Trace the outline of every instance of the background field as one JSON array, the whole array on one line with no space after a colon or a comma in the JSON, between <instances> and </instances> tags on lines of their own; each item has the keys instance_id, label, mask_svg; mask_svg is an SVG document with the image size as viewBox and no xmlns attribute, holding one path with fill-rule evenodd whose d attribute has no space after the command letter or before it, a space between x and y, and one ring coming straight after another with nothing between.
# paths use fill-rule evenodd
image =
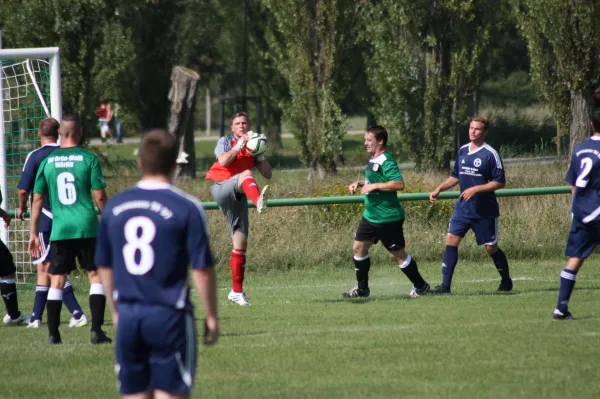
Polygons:
<instances>
[{"instance_id":1,"label":"background field","mask_svg":"<svg viewBox=\"0 0 600 399\"><path fill-rule=\"evenodd\" d=\"M600 273L597 255L592 257L580 274L571 308L578 320L571 322L554 322L551 318L559 283L558 275L566 259L562 256L570 219L568 195L502 198L500 243L509 258L515 282L515 291L507 295L495 293L499 278L490 260L469 235L459 250L460 261L455 278L454 296L408 299L409 283L379 245L372 250L372 297L362 300L340 300L340 293L355 284L350 245L362 210L361 205L275 208L260 217L252 210L246 290L253 307L242 308L225 300L230 286L228 264L230 244L221 215L215 211L207 211L211 243L217 261L222 337L217 347L200 349L195 397L214 398L342 398L410 398L414 397L449 398L595 398L600 396L600 381L597 377L600 332ZM66 326L69 315L63 310L63 346L48 347L45 326L40 330L0 327L0 357L7 366L0 373L2 398L58 397L67 398L116 398L113 346L91 347L87 329L71 331ZM434 207L422 202L405 202L407 249L415 256L426 279L433 285L439 284L444 235L453 201L442 201ZM271 181L274 198L289 198L345 194L348 182L360 177L361 171L346 170L321 182L308 182L306 171L277 171ZM549 165L505 165L510 188L563 185L565 163ZM109 196L137 181L137 172L124 164L105 164ZM421 174L406 170L404 174L408 192L426 192L446 177L442 174ZM212 201L201 169L199 178L181 186L204 201ZM81 274L73 278L79 299L87 312L87 281ZM30 310L33 299L33 285L20 286L22 309ZM108 324L107 331L114 337L114 328Z\"/></svg>"}]
</instances>

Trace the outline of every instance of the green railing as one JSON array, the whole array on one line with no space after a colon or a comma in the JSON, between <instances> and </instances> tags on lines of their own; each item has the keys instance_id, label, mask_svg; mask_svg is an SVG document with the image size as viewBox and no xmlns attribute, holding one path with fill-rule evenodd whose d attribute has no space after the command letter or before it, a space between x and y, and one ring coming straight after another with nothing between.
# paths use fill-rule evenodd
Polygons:
<instances>
[{"instance_id":1,"label":"green railing","mask_svg":"<svg viewBox=\"0 0 600 399\"><path fill-rule=\"evenodd\" d=\"M364 203L364 196L359 195L357 196L342 196L322 197L302 198L268 199L268 207L274 207L317 205L340 204ZM562 194L571 193L571 186L556 186L554 187L544 187L511 189L504 189L496 191L496 197L526 196ZM429 200L429 193L408 193L406 194L398 194L399 201L406 201ZM441 192L438 198L441 200L450 199L456 199L459 195L458 191ZM204 202L203 207L208 210L218 209L216 202ZM249 207L254 207L253 203L248 201Z\"/></svg>"},{"instance_id":2,"label":"green railing","mask_svg":"<svg viewBox=\"0 0 600 399\"><path fill-rule=\"evenodd\" d=\"M294 206L317 205L364 203L364 196L360 195L354 196L342 196L320 197L296 198L268 199L268 207L279 207ZM496 197L528 196L563 194L571 194L571 186L555 186L553 187L519 188L520 189L504 189L496 191ZM428 200L430 193L416 193L398 194L399 201L409 201ZM456 199L459 195L458 191L441 192L438 199L442 200L451 199ZM203 205L206 210L213 210L218 209L216 202L203 202ZM12 210L8 213L14 218L16 214L16 210ZM248 200L248 207L254 207L253 203Z\"/></svg>"}]
</instances>

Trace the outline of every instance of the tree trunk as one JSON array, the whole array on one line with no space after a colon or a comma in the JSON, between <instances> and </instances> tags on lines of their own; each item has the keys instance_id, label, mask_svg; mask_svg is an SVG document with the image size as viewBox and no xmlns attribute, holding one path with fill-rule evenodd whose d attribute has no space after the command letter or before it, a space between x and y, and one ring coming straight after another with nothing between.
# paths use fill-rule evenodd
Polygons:
<instances>
[{"instance_id":1,"label":"tree trunk","mask_svg":"<svg viewBox=\"0 0 600 399\"><path fill-rule=\"evenodd\" d=\"M211 98L210 89L206 88L205 92L206 110L206 136L210 136L211 132L212 117L211 102Z\"/></svg>"},{"instance_id":2,"label":"tree trunk","mask_svg":"<svg viewBox=\"0 0 600 399\"><path fill-rule=\"evenodd\" d=\"M589 125L590 106L584 93L582 90L570 90L570 105L572 117L569 132L570 139L569 156L570 158L574 146L580 142L586 139L590 136L590 123Z\"/></svg>"},{"instance_id":3,"label":"tree trunk","mask_svg":"<svg viewBox=\"0 0 600 399\"><path fill-rule=\"evenodd\" d=\"M557 156L561 156L562 151L561 148L561 130L560 126L557 126L556 144Z\"/></svg>"},{"instance_id":4,"label":"tree trunk","mask_svg":"<svg viewBox=\"0 0 600 399\"><path fill-rule=\"evenodd\" d=\"M199 75L192 70L179 66L173 67L171 78L172 84L170 92L168 97L171 102L171 112L169 122L169 133L175 136L179 141L180 146L175 175L175 180L184 180L196 178L195 150L194 141L193 116L195 108L196 92L196 85L199 79Z\"/></svg>"}]
</instances>

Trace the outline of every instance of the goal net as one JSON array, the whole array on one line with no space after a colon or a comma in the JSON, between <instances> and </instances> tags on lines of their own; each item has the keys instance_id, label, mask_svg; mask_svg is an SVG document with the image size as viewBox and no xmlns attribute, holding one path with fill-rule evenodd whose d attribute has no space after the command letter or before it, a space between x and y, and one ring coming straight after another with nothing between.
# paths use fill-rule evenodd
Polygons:
<instances>
[{"instance_id":1,"label":"goal net","mask_svg":"<svg viewBox=\"0 0 600 399\"><path fill-rule=\"evenodd\" d=\"M18 205L18 191L17 187L23 166L29 153L40 146L37 132L41 120L50 116L60 120L60 82L58 66L58 48L49 49L20 49L0 50L0 186L2 197L1 207L15 218ZM28 249L29 229L30 225L28 217L23 223L14 218L8 229L4 228L4 223L0 222L0 237L10 250L17 266L17 282L24 283L36 274L36 266L32 264Z\"/></svg>"}]
</instances>

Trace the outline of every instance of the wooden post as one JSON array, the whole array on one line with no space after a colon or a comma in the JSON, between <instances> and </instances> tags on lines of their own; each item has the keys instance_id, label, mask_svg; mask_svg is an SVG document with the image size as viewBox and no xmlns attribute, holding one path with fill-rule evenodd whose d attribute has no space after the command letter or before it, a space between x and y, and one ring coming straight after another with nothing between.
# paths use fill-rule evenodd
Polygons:
<instances>
[{"instance_id":1,"label":"wooden post","mask_svg":"<svg viewBox=\"0 0 600 399\"><path fill-rule=\"evenodd\" d=\"M194 116L196 93L196 86L199 79L198 73L185 67L175 66L172 71L171 79L172 83L171 89L168 97L171 102L171 110L168 128L169 132L177 137L180 144L179 157L177 161L177 167L175 175L175 180L184 180L196 178L196 165L194 139Z\"/></svg>"}]
</instances>

